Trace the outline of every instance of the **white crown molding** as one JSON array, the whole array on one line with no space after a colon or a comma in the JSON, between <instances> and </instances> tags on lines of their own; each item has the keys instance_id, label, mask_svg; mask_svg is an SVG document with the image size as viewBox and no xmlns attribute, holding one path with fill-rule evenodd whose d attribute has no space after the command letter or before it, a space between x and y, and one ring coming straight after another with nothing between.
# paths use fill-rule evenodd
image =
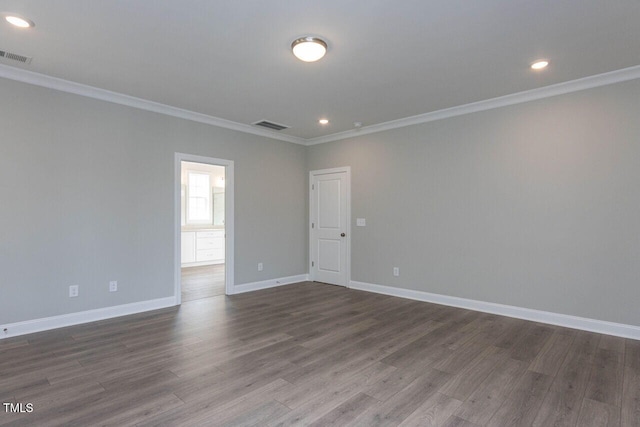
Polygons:
<instances>
[{"instance_id":1,"label":"white crown molding","mask_svg":"<svg viewBox=\"0 0 640 427\"><path fill-rule=\"evenodd\" d=\"M10 324L0 325L0 340L2 339L54 329L102 320L154 310L171 307L176 305L176 297L169 297L126 304L67 314L18 322Z\"/></svg>"},{"instance_id":2,"label":"white crown molding","mask_svg":"<svg viewBox=\"0 0 640 427\"><path fill-rule=\"evenodd\" d=\"M144 110L223 128L302 145L306 144L305 139L259 128L249 125L175 107L123 94L82 84L6 65L0 63L0 77L73 94Z\"/></svg>"},{"instance_id":3,"label":"white crown molding","mask_svg":"<svg viewBox=\"0 0 640 427\"><path fill-rule=\"evenodd\" d=\"M592 332L640 340L640 326L623 324L550 312L475 300L394 287L351 281L349 288L403 298L472 310L560 326Z\"/></svg>"},{"instance_id":4,"label":"white crown molding","mask_svg":"<svg viewBox=\"0 0 640 427\"><path fill-rule=\"evenodd\" d=\"M255 282L247 283L239 285L235 285L233 294L237 294L259 290L282 286L302 282L309 280L309 274L302 274L300 275L292 276Z\"/></svg>"},{"instance_id":5,"label":"white crown molding","mask_svg":"<svg viewBox=\"0 0 640 427\"><path fill-rule=\"evenodd\" d=\"M367 126L361 128L319 137L307 139L305 145L310 146L389 130L468 114L512 105L598 87L640 78L640 65L605 73L525 91L436 111L386 122Z\"/></svg>"},{"instance_id":6,"label":"white crown molding","mask_svg":"<svg viewBox=\"0 0 640 427\"><path fill-rule=\"evenodd\" d=\"M458 116L517 104L640 78L640 65L591 76L503 96L408 117L314 138L306 139L257 128L253 126L179 108L54 77L6 65L0 63L0 77L100 100L219 127L287 142L308 146L335 141Z\"/></svg>"}]
</instances>

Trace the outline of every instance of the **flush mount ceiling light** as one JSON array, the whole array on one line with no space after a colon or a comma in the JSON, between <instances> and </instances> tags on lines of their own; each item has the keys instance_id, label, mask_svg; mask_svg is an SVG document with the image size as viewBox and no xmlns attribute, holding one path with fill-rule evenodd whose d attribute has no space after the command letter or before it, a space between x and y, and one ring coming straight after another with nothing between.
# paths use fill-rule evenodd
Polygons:
<instances>
[{"instance_id":1,"label":"flush mount ceiling light","mask_svg":"<svg viewBox=\"0 0 640 427\"><path fill-rule=\"evenodd\" d=\"M549 65L549 61L547 60L538 60L531 64L531 68L534 70L541 70L545 68Z\"/></svg>"},{"instance_id":2,"label":"flush mount ceiling light","mask_svg":"<svg viewBox=\"0 0 640 427\"><path fill-rule=\"evenodd\" d=\"M325 54L327 50L327 45L325 41L319 38L308 36L309 37L304 37L294 40L291 46L293 54L299 59L305 62L314 62L322 58Z\"/></svg>"},{"instance_id":3,"label":"flush mount ceiling light","mask_svg":"<svg viewBox=\"0 0 640 427\"><path fill-rule=\"evenodd\" d=\"M21 17L17 15L8 14L6 15L5 16L5 20L15 26L22 28L30 28L35 26L34 22L28 19Z\"/></svg>"},{"instance_id":4,"label":"flush mount ceiling light","mask_svg":"<svg viewBox=\"0 0 640 427\"><path fill-rule=\"evenodd\" d=\"M329 120L325 118L321 119L318 120L319 124L324 125L328 124L329 122Z\"/></svg>"}]
</instances>

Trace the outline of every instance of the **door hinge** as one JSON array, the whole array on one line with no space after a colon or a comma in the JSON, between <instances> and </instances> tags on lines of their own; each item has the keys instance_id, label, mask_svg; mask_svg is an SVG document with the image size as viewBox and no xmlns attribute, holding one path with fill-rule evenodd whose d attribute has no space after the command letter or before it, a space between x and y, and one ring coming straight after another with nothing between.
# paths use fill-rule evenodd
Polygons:
<instances>
[{"instance_id":1,"label":"door hinge","mask_svg":"<svg viewBox=\"0 0 640 427\"><path fill-rule=\"evenodd\" d=\"M316 185L312 184L312 190L315 190L315 186Z\"/></svg>"},{"instance_id":2,"label":"door hinge","mask_svg":"<svg viewBox=\"0 0 640 427\"><path fill-rule=\"evenodd\" d=\"M311 262L312 266L313 268L314 266L314 261Z\"/></svg>"},{"instance_id":3,"label":"door hinge","mask_svg":"<svg viewBox=\"0 0 640 427\"><path fill-rule=\"evenodd\" d=\"M311 226L312 230L314 227L314 223L312 223Z\"/></svg>"}]
</instances>

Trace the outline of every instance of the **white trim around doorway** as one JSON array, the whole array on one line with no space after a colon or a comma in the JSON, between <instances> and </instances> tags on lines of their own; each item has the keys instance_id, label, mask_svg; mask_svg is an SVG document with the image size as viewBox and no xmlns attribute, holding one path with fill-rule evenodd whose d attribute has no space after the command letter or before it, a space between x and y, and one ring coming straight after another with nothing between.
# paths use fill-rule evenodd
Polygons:
<instances>
[{"instance_id":1,"label":"white trim around doorway","mask_svg":"<svg viewBox=\"0 0 640 427\"><path fill-rule=\"evenodd\" d=\"M225 294L230 295L235 294L234 267L234 167L234 161L228 160L175 152L174 161L174 294L176 306L181 304L181 182L181 162L183 161L207 164L225 167L225 289Z\"/></svg>"}]
</instances>

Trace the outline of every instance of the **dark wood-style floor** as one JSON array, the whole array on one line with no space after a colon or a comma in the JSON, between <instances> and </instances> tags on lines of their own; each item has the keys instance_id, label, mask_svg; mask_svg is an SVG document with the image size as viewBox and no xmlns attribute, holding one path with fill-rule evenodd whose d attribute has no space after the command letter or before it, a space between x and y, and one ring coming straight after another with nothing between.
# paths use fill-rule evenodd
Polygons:
<instances>
[{"instance_id":1,"label":"dark wood-style floor","mask_svg":"<svg viewBox=\"0 0 640 427\"><path fill-rule=\"evenodd\" d=\"M0 424L40 426L138 425L249 426L311 425L362 426L389 425L416 426L640 426L640 342L465 310L311 283L304 283L229 297L222 296L190 301L182 307L0 341L0 399L4 402L33 403L33 413L9 414L0 411Z\"/></svg>"},{"instance_id":2,"label":"dark wood-style floor","mask_svg":"<svg viewBox=\"0 0 640 427\"><path fill-rule=\"evenodd\" d=\"M225 294L225 264L181 268L181 290L182 302L192 301L192 300L217 296Z\"/></svg>"}]
</instances>

